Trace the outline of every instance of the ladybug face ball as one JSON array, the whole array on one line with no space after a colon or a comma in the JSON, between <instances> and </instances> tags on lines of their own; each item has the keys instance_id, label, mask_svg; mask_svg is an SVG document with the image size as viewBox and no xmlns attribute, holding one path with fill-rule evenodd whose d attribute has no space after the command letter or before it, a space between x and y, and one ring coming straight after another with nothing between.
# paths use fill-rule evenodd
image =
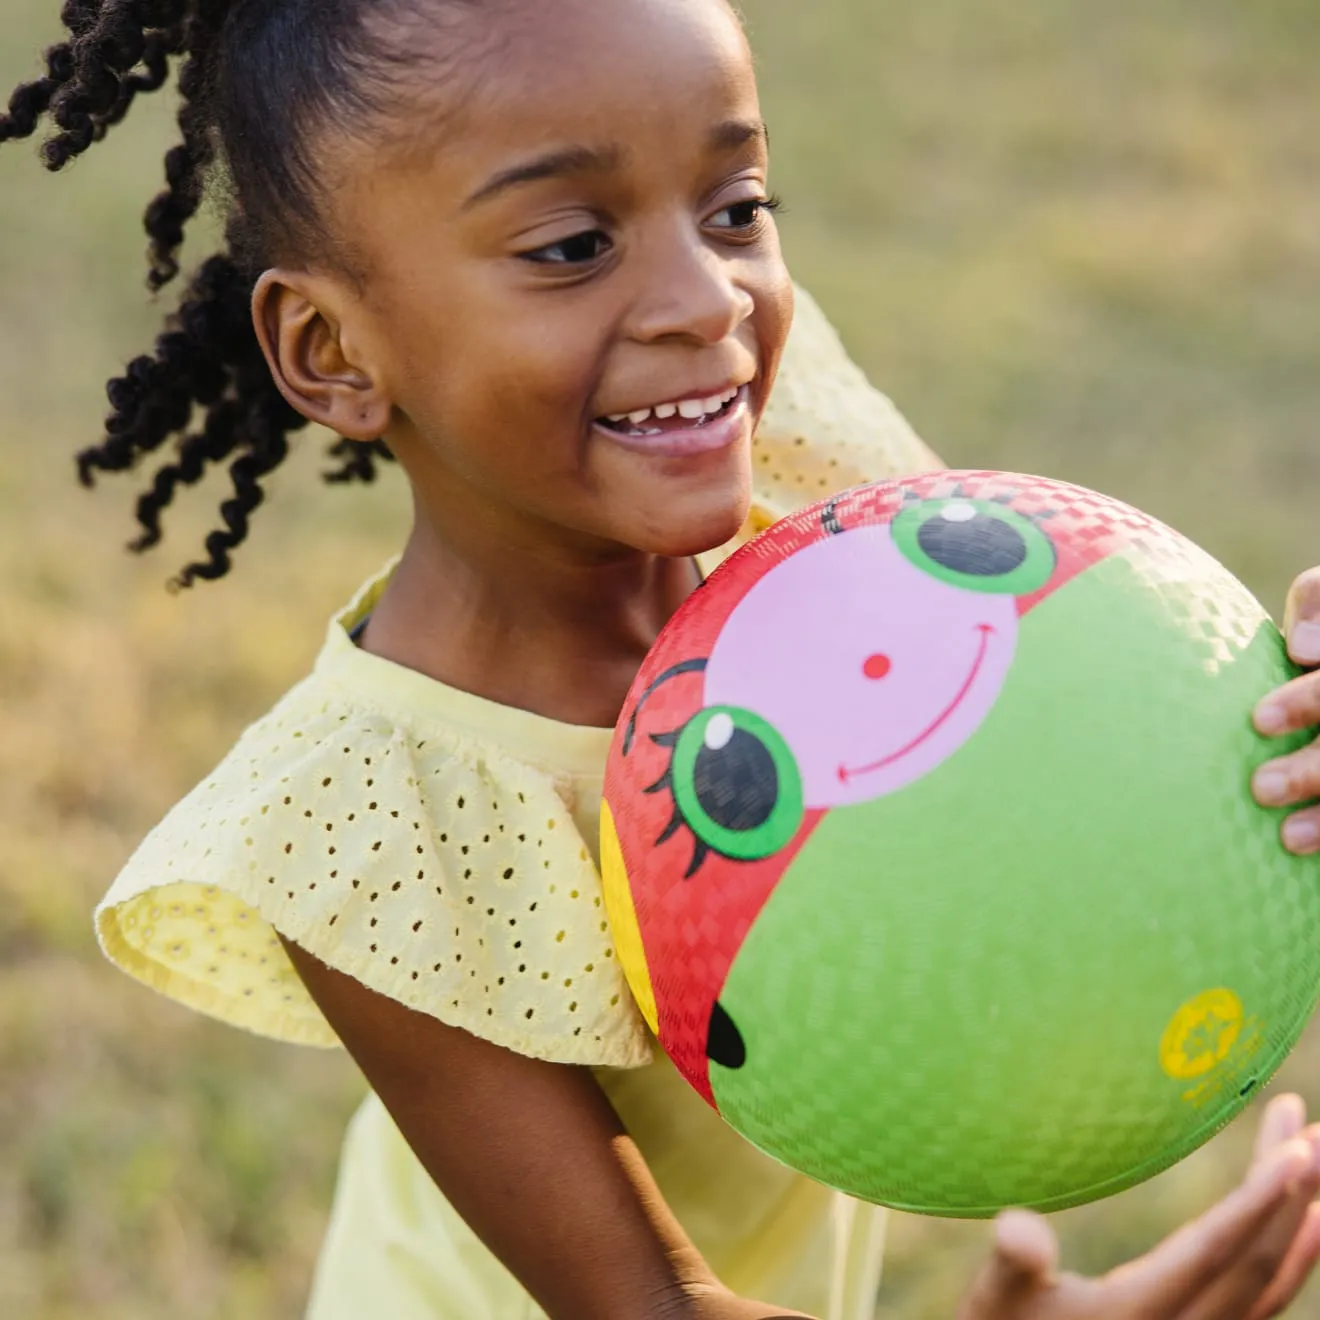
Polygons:
<instances>
[{"instance_id":1,"label":"ladybug face ball","mask_svg":"<svg viewBox=\"0 0 1320 1320\"><path fill-rule=\"evenodd\" d=\"M871 1201L939 1215L986 1216L1009 1204L1056 1210L1120 1190L1182 1158L1238 1112L1296 1042L1320 990L1320 875L1280 846L1277 814L1253 805L1247 789L1252 768L1272 754L1249 723L1255 700L1294 673L1275 629L1251 595L1216 562L1172 530L1106 496L1042 478L968 471L863 487L784 520L733 555L672 619L641 669L614 736L602 813L602 872L617 947L638 1003L664 1049L693 1087L754 1145L814 1178Z\"/></svg>"}]
</instances>

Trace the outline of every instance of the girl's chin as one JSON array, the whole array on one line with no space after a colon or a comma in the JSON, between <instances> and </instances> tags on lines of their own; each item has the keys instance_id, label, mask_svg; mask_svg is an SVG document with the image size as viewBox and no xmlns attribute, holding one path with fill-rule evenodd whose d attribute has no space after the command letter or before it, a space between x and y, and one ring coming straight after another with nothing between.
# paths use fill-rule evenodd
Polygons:
<instances>
[{"instance_id":1,"label":"girl's chin","mask_svg":"<svg viewBox=\"0 0 1320 1320\"><path fill-rule=\"evenodd\" d=\"M719 548L737 536L750 512L752 488L750 455L742 448L708 456L700 462L645 467L640 474L634 464L615 475L602 502L619 539L636 549L670 558L688 557Z\"/></svg>"},{"instance_id":2,"label":"girl's chin","mask_svg":"<svg viewBox=\"0 0 1320 1320\"><path fill-rule=\"evenodd\" d=\"M637 529L632 539L637 549L669 558L686 558L716 550L732 541L743 528L748 513L748 501L741 500L719 508L694 509L682 517L677 509L665 510L663 518Z\"/></svg>"}]
</instances>

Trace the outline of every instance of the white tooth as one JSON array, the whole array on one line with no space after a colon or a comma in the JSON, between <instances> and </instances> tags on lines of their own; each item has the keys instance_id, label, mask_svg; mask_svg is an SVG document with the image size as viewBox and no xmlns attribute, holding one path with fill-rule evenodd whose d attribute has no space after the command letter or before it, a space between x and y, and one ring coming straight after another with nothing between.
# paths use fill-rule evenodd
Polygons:
<instances>
[{"instance_id":1,"label":"white tooth","mask_svg":"<svg viewBox=\"0 0 1320 1320\"><path fill-rule=\"evenodd\" d=\"M646 408L628 414L628 420L634 425L639 425L649 419L652 414L652 409Z\"/></svg>"},{"instance_id":2,"label":"white tooth","mask_svg":"<svg viewBox=\"0 0 1320 1320\"><path fill-rule=\"evenodd\" d=\"M718 412L726 401L721 396L713 396L703 401L703 412L708 414Z\"/></svg>"},{"instance_id":3,"label":"white tooth","mask_svg":"<svg viewBox=\"0 0 1320 1320\"><path fill-rule=\"evenodd\" d=\"M677 415L678 411L677 405L670 403L657 406L654 410L656 418L660 420L667 420Z\"/></svg>"},{"instance_id":4,"label":"white tooth","mask_svg":"<svg viewBox=\"0 0 1320 1320\"><path fill-rule=\"evenodd\" d=\"M722 397L722 404L726 404L734 400L737 396L739 392L739 387L734 387L726 392Z\"/></svg>"},{"instance_id":5,"label":"white tooth","mask_svg":"<svg viewBox=\"0 0 1320 1320\"><path fill-rule=\"evenodd\" d=\"M678 412L684 419L695 419L701 416L707 411L704 400L685 400L678 404Z\"/></svg>"},{"instance_id":6,"label":"white tooth","mask_svg":"<svg viewBox=\"0 0 1320 1320\"><path fill-rule=\"evenodd\" d=\"M618 414L608 415L606 420L607 420L613 423L619 423L627 420L628 414Z\"/></svg>"}]
</instances>

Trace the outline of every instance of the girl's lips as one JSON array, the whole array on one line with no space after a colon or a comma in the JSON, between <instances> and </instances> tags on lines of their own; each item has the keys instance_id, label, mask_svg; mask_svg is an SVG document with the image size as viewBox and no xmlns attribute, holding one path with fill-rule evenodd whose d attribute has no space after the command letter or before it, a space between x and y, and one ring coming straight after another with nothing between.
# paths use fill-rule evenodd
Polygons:
<instances>
[{"instance_id":1,"label":"girl's lips","mask_svg":"<svg viewBox=\"0 0 1320 1320\"><path fill-rule=\"evenodd\" d=\"M711 452L730 447L741 439L750 417L750 385L744 385L725 410L704 424L659 430L649 434L638 432L632 433L593 423L593 430L596 435L633 452L658 457L679 457Z\"/></svg>"}]
</instances>

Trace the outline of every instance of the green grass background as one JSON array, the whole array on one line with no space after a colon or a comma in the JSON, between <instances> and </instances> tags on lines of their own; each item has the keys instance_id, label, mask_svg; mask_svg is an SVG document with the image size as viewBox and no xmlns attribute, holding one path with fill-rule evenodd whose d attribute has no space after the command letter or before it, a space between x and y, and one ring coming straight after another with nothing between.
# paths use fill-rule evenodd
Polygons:
<instances>
[{"instance_id":1,"label":"green grass background","mask_svg":"<svg viewBox=\"0 0 1320 1320\"><path fill-rule=\"evenodd\" d=\"M143 294L140 219L171 137L168 105L158 97L62 178L46 177L26 144L0 150L0 1316L49 1320L268 1320L297 1316L327 1209L339 1136L362 1087L345 1059L252 1040L155 999L101 962L90 933L89 910L135 841L311 659L327 614L399 541L406 504L395 479L370 492L321 489L318 446L309 441L278 480L232 580L171 599L161 585L208 527L220 495L210 488L180 508L164 550L142 562L123 554L134 487L112 480L94 497L74 488L71 455L98 435L103 381L148 342L163 311ZM1320 10L1311 0L1161 0L1137 7L1068 0L746 0L772 130L789 260L838 323L855 355L950 463L1034 470L1094 485L1149 509L1203 542L1275 607L1292 573L1320 558L1320 136L1315 129ZM1118 1199L1059 1217L1070 1264L1099 1269L1143 1248L1232 1183L1250 1137L1240 1123L1178 1169ZM985 1227L901 1218L894 1227L883 1317L944 1317L985 1243ZM56 0L4 0L0 85L30 75L38 47L57 33ZM1317 1038L1312 1032L1283 1077L1319 1103ZM1310 1289L1295 1314L1320 1318L1320 1288Z\"/></svg>"}]
</instances>

